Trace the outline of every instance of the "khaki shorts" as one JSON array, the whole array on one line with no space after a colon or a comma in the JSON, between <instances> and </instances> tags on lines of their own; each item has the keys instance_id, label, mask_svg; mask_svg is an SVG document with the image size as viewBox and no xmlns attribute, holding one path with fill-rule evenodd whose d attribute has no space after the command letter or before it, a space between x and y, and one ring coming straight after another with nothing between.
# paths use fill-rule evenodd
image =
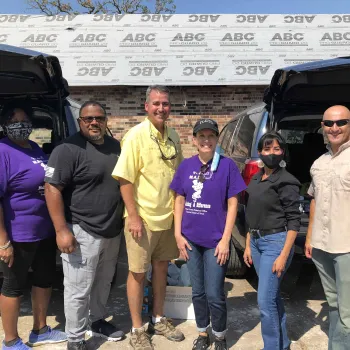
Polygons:
<instances>
[{"instance_id":1,"label":"khaki shorts","mask_svg":"<svg viewBox=\"0 0 350 350\"><path fill-rule=\"evenodd\" d=\"M129 271L137 273L142 273L147 272L152 261L169 261L179 257L179 250L178 250L174 234L174 228L162 231L151 231L143 220L142 235L141 240L136 241L128 230L128 219L126 216L125 223L125 231L124 229L128 257Z\"/></svg>"}]
</instances>

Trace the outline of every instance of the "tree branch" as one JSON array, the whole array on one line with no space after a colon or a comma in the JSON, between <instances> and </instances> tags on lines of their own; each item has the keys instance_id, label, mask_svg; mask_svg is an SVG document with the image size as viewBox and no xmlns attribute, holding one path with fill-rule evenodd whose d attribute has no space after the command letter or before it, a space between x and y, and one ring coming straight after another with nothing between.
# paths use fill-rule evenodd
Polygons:
<instances>
[{"instance_id":1,"label":"tree branch","mask_svg":"<svg viewBox=\"0 0 350 350\"><path fill-rule=\"evenodd\" d=\"M27 2L31 9L37 9L41 12L49 16L53 16L55 14L49 9L48 9L47 5L47 1L39 0L28 0Z\"/></svg>"},{"instance_id":2,"label":"tree branch","mask_svg":"<svg viewBox=\"0 0 350 350\"><path fill-rule=\"evenodd\" d=\"M27 0L28 5L33 9L37 9L43 13L49 16L57 15L57 14L61 13L65 13L69 14L72 13L72 8L70 4L71 3L65 3L61 1L63 0Z\"/></svg>"},{"instance_id":3,"label":"tree branch","mask_svg":"<svg viewBox=\"0 0 350 350\"><path fill-rule=\"evenodd\" d=\"M118 14L122 14L123 13L121 8L120 5L119 0L112 0L110 1L106 1L106 4L109 4L113 6Z\"/></svg>"},{"instance_id":4,"label":"tree branch","mask_svg":"<svg viewBox=\"0 0 350 350\"><path fill-rule=\"evenodd\" d=\"M52 4L52 6L56 6L59 13L65 13L70 14L72 11L73 10L70 4L68 3L62 3L62 1L61 0L57 0L55 1L50 1L48 2Z\"/></svg>"},{"instance_id":5,"label":"tree branch","mask_svg":"<svg viewBox=\"0 0 350 350\"><path fill-rule=\"evenodd\" d=\"M60 0L25 0L32 9L37 9L42 13L51 16L62 13L71 14L76 14L83 13L87 14L108 13L128 14L139 13L154 13L158 14L163 13L175 13L176 7L173 0L96 0L66 0L68 1ZM148 5L149 1L153 3L153 6Z\"/></svg>"}]
</instances>

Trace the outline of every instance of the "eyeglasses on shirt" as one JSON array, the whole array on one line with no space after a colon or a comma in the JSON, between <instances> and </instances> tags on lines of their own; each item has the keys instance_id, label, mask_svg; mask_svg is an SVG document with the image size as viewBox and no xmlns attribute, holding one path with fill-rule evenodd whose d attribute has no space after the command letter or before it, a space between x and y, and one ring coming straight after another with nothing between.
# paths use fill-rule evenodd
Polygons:
<instances>
[{"instance_id":1,"label":"eyeglasses on shirt","mask_svg":"<svg viewBox=\"0 0 350 350\"><path fill-rule=\"evenodd\" d=\"M174 154L170 156L166 156L163 152L159 143L158 139L151 133L150 136L153 141L157 144L161 154L161 158L164 160L172 160L177 158L178 154L178 151L175 143L168 135L168 140L173 144L175 151L175 153Z\"/></svg>"},{"instance_id":2,"label":"eyeglasses on shirt","mask_svg":"<svg viewBox=\"0 0 350 350\"><path fill-rule=\"evenodd\" d=\"M207 174L210 169L210 164L203 164L200 169L198 179L199 182L203 183L207 180L210 180L212 178L213 174L213 172L211 171L209 171L209 174Z\"/></svg>"}]
</instances>

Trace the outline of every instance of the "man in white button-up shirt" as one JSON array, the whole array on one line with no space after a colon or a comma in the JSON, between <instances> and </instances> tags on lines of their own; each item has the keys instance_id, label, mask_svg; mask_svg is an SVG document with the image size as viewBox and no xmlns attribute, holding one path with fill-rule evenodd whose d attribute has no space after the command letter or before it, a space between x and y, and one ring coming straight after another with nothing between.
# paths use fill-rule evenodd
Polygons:
<instances>
[{"instance_id":1,"label":"man in white button-up shirt","mask_svg":"<svg viewBox=\"0 0 350 350\"><path fill-rule=\"evenodd\" d=\"M328 139L329 143L327 147L329 151L316 160L311 168L312 183L307 193L313 197L310 207L310 219L305 247L305 254L308 258L312 258L318 270L330 309L329 350L350 350L350 217L350 110L343 106L333 106L326 110L323 117L322 126L324 132Z\"/></svg>"}]
</instances>

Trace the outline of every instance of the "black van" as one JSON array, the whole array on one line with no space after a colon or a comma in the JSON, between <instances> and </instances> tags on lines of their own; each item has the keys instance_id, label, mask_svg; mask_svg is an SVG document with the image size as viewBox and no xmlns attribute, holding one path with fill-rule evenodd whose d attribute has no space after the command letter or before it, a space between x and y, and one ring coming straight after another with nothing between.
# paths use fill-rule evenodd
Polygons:
<instances>
[{"instance_id":1,"label":"black van","mask_svg":"<svg viewBox=\"0 0 350 350\"><path fill-rule=\"evenodd\" d=\"M0 44L0 110L10 100L27 100L31 102L34 111L33 120L33 134L40 129L44 135L42 138L44 142L40 144L46 154L50 154L53 148L62 140L68 136L74 134L79 129L77 119L80 107L78 103L68 98L69 93L68 89L68 85L62 74L61 66L57 57L38 52L2 44ZM0 138L3 138L3 132L0 127Z\"/></svg>"},{"instance_id":2,"label":"black van","mask_svg":"<svg viewBox=\"0 0 350 350\"><path fill-rule=\"evenodd\" d=\"M247 185L253 175L259 170L257 163L258 159L257 144L262 135L269 130L276 130L284 136L288 145L288 156L287 169L298 178L302 185L300 194L301 200L302 223L299 236L296 241L296 254L303 254L303 249L308 223L310 200L306 193L311 180L309 171L313 162L326 151L326 140L323 135L320 122L324 111L329 107L336 104L340 104L350 107L350 57L319 61L280 69L275 72L270 84L265 93L263 102L244 111L235 116L222 130L219 139L219 143L225 152L225 156L232 158L241 170L244 179ZM237 277L244 275L246 268L242 260L242 253L245 248L245 241L247 229L245 222L245 193L240 196L238 215L235 227L232 234L232 250L228 274Z\"/></svg>"}]
</instances>

